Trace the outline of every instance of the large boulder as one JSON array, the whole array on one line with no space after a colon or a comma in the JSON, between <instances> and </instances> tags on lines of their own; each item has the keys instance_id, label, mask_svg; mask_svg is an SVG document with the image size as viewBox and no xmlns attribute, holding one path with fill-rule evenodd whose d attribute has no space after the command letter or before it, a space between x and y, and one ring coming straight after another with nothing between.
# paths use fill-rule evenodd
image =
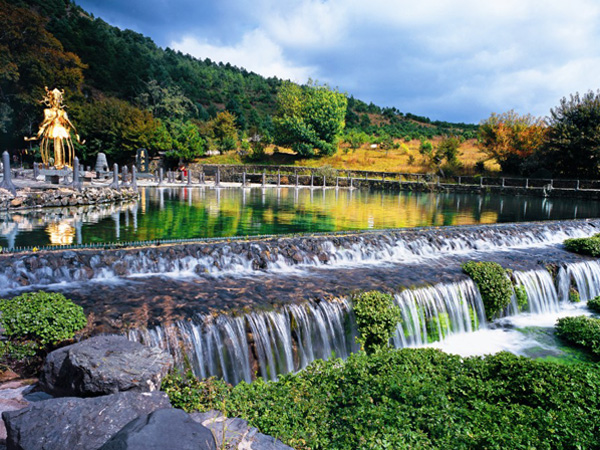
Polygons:
<instances>
[{"instance_id":1,"label":"large boulder","mask_svg":"<svg viewBox=\"0 0 600 450\"><path fill-rule=\"evenodd\" d=\"M141 416L129 423L102 446L99 450L162 450L172 448L180 450L216 450L216 444L212 432L207 428L194 420L183 410L170 408L157 410L147 415Z\"/></svg>"},{"instance_id":2,"label":"large boulder","mask_svg":"<svg viewBox=\"0 0 600 450\"><path fill-rule=\"evenodd\" d=\"M226 418L218 411L210 411L205 413L193 413L189 415L196 421L211 430L216 439L217 448L253 450L294 450L293 448L286 445L276 438L260 433L258 429L250 426L247 421L239 418Z\"/></svg>"},{"instance_id":3,"label":"large boulder","mask_svg":"<svg viewBox=\"0 0 600 450\"><path fill-rule=\"evenodd\" d=\"M133 392L124 392L95 398L56 398L33 403L19 411L8 411L1 413L7 429L7 448L23 450L52 450L77 449L86 450L97 449L135 418L163 408L170 408L170 403L166 394L162 392L143 393Z\"/></svg>"},{"instance_id":4,"label":"large boulder","mask_svg":"<svg viewBox=\"0 0 600 450\"><path fill-rule=\"evenodd\" d=\"M48 355L42 369L39 382L41 389L55 396L70 396L87 397L111 394L125 391L148 392L159 389L162 379L173 365L173 357L157 347L148 347L136 342L130 341L123 336L109 335L107 336L97 336L75 344L55 350Z\"/></svg>"}]
</instances>

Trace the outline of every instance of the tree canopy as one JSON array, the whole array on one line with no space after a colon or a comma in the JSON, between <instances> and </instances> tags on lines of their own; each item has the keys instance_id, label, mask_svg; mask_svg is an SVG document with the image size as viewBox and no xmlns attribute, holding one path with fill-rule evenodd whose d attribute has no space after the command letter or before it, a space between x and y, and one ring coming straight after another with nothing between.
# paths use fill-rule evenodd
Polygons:
<instances>
[{"instance_id":1,"label":"tree canopy","mask_svg":"<svg viewBox=\"0 0 600 450\"><path fill-rule=\"evenodd\" d=\"M281 87L277 99L278 111L274 119L275 135L275 143L279 145L288 146L301 155L330 155L336 152L336 145L345 125L344 119L346 114L347 102L346 96L325 86L320 86L311 83L305 86L300 86L287 81Z\"/></svg>"}]
</instances>

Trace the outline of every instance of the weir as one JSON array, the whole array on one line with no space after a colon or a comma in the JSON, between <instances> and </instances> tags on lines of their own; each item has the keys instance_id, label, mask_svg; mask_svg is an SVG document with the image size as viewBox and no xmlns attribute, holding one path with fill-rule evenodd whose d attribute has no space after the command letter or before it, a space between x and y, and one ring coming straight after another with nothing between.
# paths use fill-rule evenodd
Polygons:
<instances>
[{"instance_id":1,"label":"weir","mask_svg":"<svg viewBox=\"0 0 600 450\"><path fill-rule=\"evenodd\" d=\"M150 330L133 330L128 333L130 339L169 349L177 348L175 355L181 365L181 349L186 352L195 374L201 377L218 376L233 384L243 381L250 382L258 376L272 381L278 375L300 370L316 359L327 359L332 356L345 358L358 350L355 338L357 333L350 299L343 298L330 302L310 302L299 305L288 305L277 311L255 312L236 317L224 315L216 317L198 316L189 321L181 321L165 330L161 326ZM495 325L487 322L481 296L475 284L469 279L463 281L405 290L395 294L395 302L401 309L402 317L392 341L395 348L420 347L440 341L452 335L469 333ZM504 314L544 314L558 311L569 300L564 291L565 283L582 290L581 298L586 300L600 294L600 263L591 260L583 263L570 263L561 268L555 281L548 270L538 270L512 273L516 281L526 289L528 306L519 313L515 302Z\"/></svg>"}]
</instances>

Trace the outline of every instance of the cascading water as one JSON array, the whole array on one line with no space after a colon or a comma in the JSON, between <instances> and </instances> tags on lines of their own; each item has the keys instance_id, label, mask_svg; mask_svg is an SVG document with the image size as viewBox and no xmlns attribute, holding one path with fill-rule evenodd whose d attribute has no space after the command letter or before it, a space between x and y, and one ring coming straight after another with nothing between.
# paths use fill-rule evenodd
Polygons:
<instances>
[{"instance_id":1,"label":"cascading water","mask_svg":"<svg viewBox=\"0 0 600 450\"><path fill-rule=\"evenodd\" d=\"M457 228L412 230L395 230L347 235L287 238L258 241L238 241L166 246L147 248L105 251L83 250L63 252L4 256L0 284L3 289L15 289L25 285L40 286L64 282L80 282L92 279L161 275L182 276L216 276L247 275L264 270L280 272L306 267L334 268L346 266L413 263L417 261L483 251L498 251L542 245L546 246L561 243L565 238L588 236L597 232L596 223L589 221L560 222Z\"/></svg>"},{"instance_id":2,"label":"cascading water","mask_svg":"<svg viewBox=\"0 0 600 450\"><path fill-rule=\"evenodd\" d=\"M151 330L134 330L129 332L129 339L168 349L181 364L183 357L180 351L186 351L195 374L201 377L218 376L231 383L250 382L257 376L272 380L279 375L300 370L316 359L327 359L332 356L345 358L358 349L355 338L357 333L350 300L342 299L330 302L322 301L296 305L286 305L278 311L254 312L239 317L221 316L199 316L190 321L180 322L167 328L157 327ZM402 319L393 338L393 346L398 347L422 346L454 336L471 333L488 327L479 290L469 278L461 281L402 291L395 295L395 302L401 308ZM559 269L556 284L548 270L513 271L515 282L524 287L527 294L528 302L525 312L533 315L559 312L562 302L568 301L568 290L572 283L577 287L584 301L600 294L600 262L587 261L566 264ZM517 314L516 303L506 314Z\"/></svg>"}]
</instances>

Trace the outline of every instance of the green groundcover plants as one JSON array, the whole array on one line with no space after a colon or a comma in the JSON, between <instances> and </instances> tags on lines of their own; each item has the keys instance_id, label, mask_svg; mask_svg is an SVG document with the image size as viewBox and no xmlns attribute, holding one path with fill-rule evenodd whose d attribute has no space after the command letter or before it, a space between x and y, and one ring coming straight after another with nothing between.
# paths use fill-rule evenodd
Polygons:
<instances>
[{"instance_id":1,"label":"green groundcover plants","mask_svg":"<svg viewBox=\"0 0 600 450\"><path fill-rule=\"evenodd\" d=\"M567 317L558 320L556 327L556 334L567 341L585 348L596 355L600 355L600 319L583 316Z\"/></svg>"},{"instance_id":2,"label":"green groundcover plants","mask_svg":"<svg viewBox=\"0 0 600 450\"><path fill-rule=\"evenodd\" d=\"M346 360L316 361L301 373L281 376L278 382L257 381L251 384L241 383L233 388L215 379L199 381L187 376L175 375L167 378L163 386L175 406L190 410L221 409L230 417L242 417L265 433L275 436L296 449L581 449L600 448L600 423L597 419L600 412L600 373L596 366L584 364L570 366L500 353L492 356L463 358L432 349L405 349L366 354L354 354Z\"/></svg>"}]
</instances>

